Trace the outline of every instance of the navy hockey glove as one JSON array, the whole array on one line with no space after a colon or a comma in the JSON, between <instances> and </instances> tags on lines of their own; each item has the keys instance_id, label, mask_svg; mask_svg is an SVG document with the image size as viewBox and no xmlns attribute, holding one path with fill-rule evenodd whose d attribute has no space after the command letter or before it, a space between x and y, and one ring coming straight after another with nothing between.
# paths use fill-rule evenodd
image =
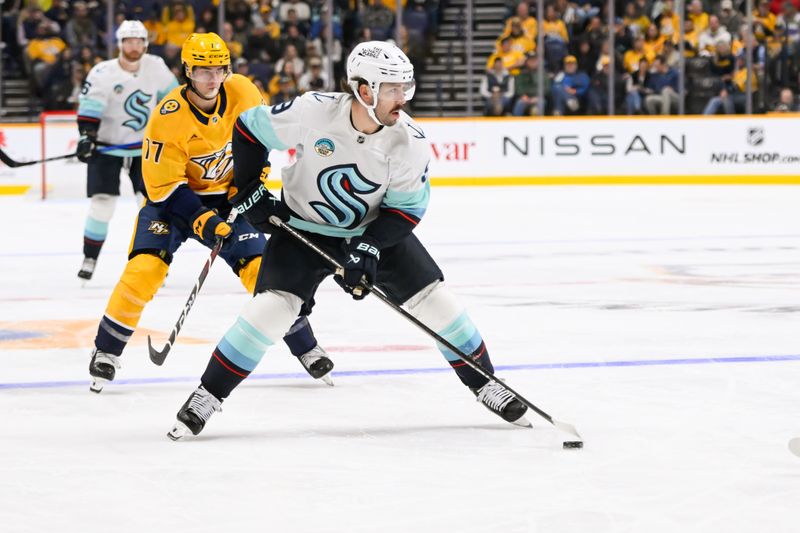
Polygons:
<instances>
[{"instance_id":1,"label":"navy hockey glove","mask_svg":"<svg viewBox=\"0 0 800 533\"><path fill-rule=\"evenodd\" d=\"M272 233L276 228L269 220L271 216L276 216L284 222L288 221L290 217L290 211L284 202L270 193L265 187L262 181L258 181L255 186L245 191L241 191L232 198L231 202L238 213L244 216L255 228L264 233Z\"/></svg>"},{"instance_id":2,"label":"navy hockey glove","mask_svg":"<svg viewBox=\"0 0 800 533\"><path fill-rule=\"evenodd\" d=\"M201 207L193 216L192 228L194 232L199 238L205 242L214 242L217 237L226 238L232 233L232 227L228 224L211 209L207 207Z\"/></svg>"},{"instance_id":3,"label":"navy hockey glove","mask_svg":"<svg viewBox=\"0 0 800 533\"><path fill-rule=\"evenodd\" d=\"M378 242L366 236L352 237L346 247L346 257L343 276L336 276L335 281L356 300L362 300L369 292L362 284L362 278L371 285L375 282L380 255L380 250Z\"/></svg>"},{"instance_id":4,"label":"navy hockey glove","mask_svg":"<svg viewBox=\"0 0 800 533\"><path fill-rule=\"evenodd\" d=\"M76 155L79 161L86 163L96 155L97 146L96 143L96 139L88 135L82 135L77 142Z\"/></svg>"}]
</instances>

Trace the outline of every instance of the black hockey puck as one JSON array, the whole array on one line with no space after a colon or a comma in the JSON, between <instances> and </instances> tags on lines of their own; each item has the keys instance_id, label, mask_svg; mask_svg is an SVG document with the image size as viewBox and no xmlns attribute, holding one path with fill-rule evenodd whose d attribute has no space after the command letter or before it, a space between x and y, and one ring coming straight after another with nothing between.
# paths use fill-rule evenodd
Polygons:
<instances>
[{"instance_id":1,"label":"black hockey puck","mask_svg":"<svg viewBox=\"0 0 800 533\"><path fill-rule=\"evenodd\" d=\"M563 449L579 449L583 447L583 442L581 441L564 441L563 444Z\"/></svg>"}]
</instances>

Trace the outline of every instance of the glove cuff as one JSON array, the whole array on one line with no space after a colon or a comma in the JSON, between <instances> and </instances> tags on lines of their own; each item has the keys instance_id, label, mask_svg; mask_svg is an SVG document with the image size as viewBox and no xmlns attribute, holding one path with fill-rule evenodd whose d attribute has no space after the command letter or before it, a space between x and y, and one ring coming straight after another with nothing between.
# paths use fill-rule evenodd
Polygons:
<instances>
[{"instance_id":1,"label":"glove cuff","mask_svg":"<svg viewBox=\"0 0 800 533\"><path fill-rule=\"evenodd\" d=\"M213 240L208 237L213 236L215 228L217 224L213 220L210 224L214 227L207 228L210 219L216 217L216 214L209 208L204 206L197 210L193 215L192 228L194 233L202 240Z\"/></svg>"},{"instance_id":2,"label":"glove cuff","mask_svg":"<svg viewBox=\"0 0 800 533\"><path fill-rule=\"evenodd\" d=\"M362 236L352 238L350 242L350 249L357 251L362 254L374 257L376 260L380 260L380 243L375 239L371 237L362 235Z\"/></svg>"}]
</instances>

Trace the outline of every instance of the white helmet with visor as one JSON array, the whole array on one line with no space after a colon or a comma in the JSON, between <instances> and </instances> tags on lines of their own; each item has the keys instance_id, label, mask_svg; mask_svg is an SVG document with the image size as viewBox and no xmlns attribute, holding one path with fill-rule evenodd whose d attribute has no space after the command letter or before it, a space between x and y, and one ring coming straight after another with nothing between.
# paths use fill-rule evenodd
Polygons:
<instances>
[{"instance_id":1,"label":"white helmet with visor","mask_svg":"<svg viewBox=\"0 0 800 533\"><path fill-rule=\"evenodd\" d=\"M359 103L365 106L371 119L381 126L382 124L376 117L374 112L380 97L399 100L401 96L406 102L412 99L415 91L414 72L413 66L403 51L394 44L378 41L371 41L358 44L349 55L347 62L347 82ZM372 105L365 104L358 91L359 84L364 82L368 85L373 95ZM382 84L393 84L388 85L381 89Z\"/></svg>"}]
</instances>

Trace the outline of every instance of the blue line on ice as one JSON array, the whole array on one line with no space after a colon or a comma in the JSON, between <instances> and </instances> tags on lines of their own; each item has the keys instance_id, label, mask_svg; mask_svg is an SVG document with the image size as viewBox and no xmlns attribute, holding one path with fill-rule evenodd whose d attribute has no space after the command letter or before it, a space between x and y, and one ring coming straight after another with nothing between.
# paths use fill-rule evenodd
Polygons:
<instances>
[{"instance_id":1,"label":"blue line on ice","mask_svg":"<svg viewBox=\"0 0 800 533\"><path fill-rule=\"evenodd\" d=\"M668 359L624 360L551 363L537 363L510 365L495 365L495 372L531 370L586 368L621 367L721 364L757 363L800 361L800 354L792 355L732 356ZM334 378L366 376L424 374L452 372L449 367L429 368L370 369L364 370L338 371L334 373ZM86 379L78 380L0 383L0 390L9 389L35 389L86 386L90 380L87 374ZM188 376L119 379L114 381L114 385L130 385L199 382L200 376ZM253 374L249 376L248 380L278 380L305 379L309 376L304 373L287 373Z\"/></svg>"}]
</instances>

